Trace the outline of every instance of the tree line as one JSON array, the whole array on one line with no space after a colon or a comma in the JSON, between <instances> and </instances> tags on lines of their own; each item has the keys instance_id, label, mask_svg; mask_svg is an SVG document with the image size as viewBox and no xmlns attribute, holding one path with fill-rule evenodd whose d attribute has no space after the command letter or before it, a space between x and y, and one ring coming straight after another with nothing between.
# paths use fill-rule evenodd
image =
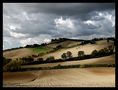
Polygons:
<instances>
[{"instance_id":1,"label":"tree line","mask_svg":"<svg viewBox=\"0 0 118 90\"><path fill-rule=\"evenodd\" d=\"M86 55L84 51L78 51L78 55L77 57L73 57L72 52L70 51L68 51L64 53L61 55L61 59L55 59L55 58L54 56L50 56L48 57L44 60L45 59L38 57L40 58L37 58L34 62L34 57L32 56L24 57L20 58L16 58L16 60L14 60L3 57L3 70L6 71L10 71L8 70L15 71L19 70L21 65L35 64L48 63L62 62L67 61L77 60L81 60L93 58L96 58L110 55L114 53L114 47L115 46L111 45L109 46L106 48L105 48L98 50L93 50L90 55Z\"/></svg>"}]
</instances>

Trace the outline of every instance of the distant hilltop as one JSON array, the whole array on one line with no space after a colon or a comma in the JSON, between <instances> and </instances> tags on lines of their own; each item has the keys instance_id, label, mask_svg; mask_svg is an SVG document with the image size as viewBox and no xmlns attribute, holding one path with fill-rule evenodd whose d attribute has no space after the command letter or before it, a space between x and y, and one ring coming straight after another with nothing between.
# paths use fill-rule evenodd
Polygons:
<instances>
[{"instance_id":1,"label":"distant hilltop","mask_svg":"<svg viewBox=\"0 0 118 90\"><path fill-rule=\"evenodd\" d=\"M82 45L82 42L84 44L89 43L93 44L92 43L94 44L94 41L105 40L111 40L115 41L115 38L113 37L106 37L108 38L102 37L104 38L95 38L90 40L80 39L76 39L62 38L52 39L50 43L34 44L32 45L27 45L23 47L18 47L4 50L2 51L8 51L22 48L32 48L36 47L43 46L51 44L58 43L66 41L80 41Z\"/></svg>"}]
</instances>

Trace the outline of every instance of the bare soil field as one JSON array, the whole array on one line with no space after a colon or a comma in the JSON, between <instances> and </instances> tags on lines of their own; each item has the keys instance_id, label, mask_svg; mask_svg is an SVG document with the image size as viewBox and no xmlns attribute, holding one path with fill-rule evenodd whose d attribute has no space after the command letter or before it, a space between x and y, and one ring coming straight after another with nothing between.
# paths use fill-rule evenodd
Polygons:
<instances>
[{"instance_id":1,"label":"bare soil field","mask_svg":"<svg viewBox=\"0 0 118 90\"><path fill-rule=\"evenodd\" d=\"M115 87L115 68L107 67L99 67L95 68L81 68L65 69L49 70L41 70L35 71L19 72L3 73L4 78L3 79L3 87ZM30 74L31 75L26 75L26 73ZM20 82L20 80L22 81L24 82ZM20 74L21 72L22 74L22 75ZM28 78L29 80L29 81L27 80ZM30 78L33 77L35 78Z\"/></svg>"},{"instance_id":2,"label":"bare soil field","mask_svg":"<svg viewBox=\"0 0 118 90\"><path fill-rule=\"evenodd\" d=\"M72 61L62 62L53 63L41 64L29 65L25 65L21 67L25 68L29 68L27 67L31 68L30 67L36 68L34 67L51 67L56 66L60 64L61 65L72 65L85 64L115 64L115 54L113 55L107 56L99 58L96 58L83 60L78 61L80 60L76 61Z\"/></svg>"},{"instance_id":3,"label":"bare soil field","mask_svg":"<svg viewBox=\"0 0 118 90\"><path fill-rule=\"evenodd\" d=\"M15 84L24 83L32 81L37 77L33 74L28 72L3 72L3 78L4 82L3 80L4 83Z\"/></svg>"},{"instance_id":4,"label":"bare soil field","mask_svg":"<svg viewBox=\"0 0 118 90\"><path fill-rule=\"evenodd\" d=\"M14 59L15 58L19 58L32 55L32 51L30 49L26 48L21 48L23 49L18 49L10 51L7 51L3 53L3 56L7 57L5 58L10 58Z\"/></svg>"}]
</instances>

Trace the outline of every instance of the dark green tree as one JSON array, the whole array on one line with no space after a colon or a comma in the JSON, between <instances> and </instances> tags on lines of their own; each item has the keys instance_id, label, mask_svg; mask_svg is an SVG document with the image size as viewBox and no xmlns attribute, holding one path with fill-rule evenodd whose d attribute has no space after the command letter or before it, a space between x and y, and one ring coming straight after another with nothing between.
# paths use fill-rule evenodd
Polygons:
<instances>
[{"instance_id":1,"label":"dark green tree","mask_svg":"<svg viewBox=\"0 0 118 90\"><path fill-rule=\"evenodd\" d=\"M97 57L98 53L98 51L97 50L93 50L91 54L93 58L94 57Z\"/></svg>"},{"instance_id":2,"label":"dark green tree","mask_svg":"<svg viewBox=\"0 0 118 90\"><path fill-rule=\"evenodd\" d=\"M62 59L67 59L67 57L66 53L63 53L61 56Z\"/></svg>"},{"instance_id":3,"label":"dark green tree","mask_svg":"<svg viewBox=\"0 0 118 90\"><path fill-rule=\"evenodd\" d=\"M84 56L84 51L78 51L78 57Z\"/></svg>"}]
</instances>

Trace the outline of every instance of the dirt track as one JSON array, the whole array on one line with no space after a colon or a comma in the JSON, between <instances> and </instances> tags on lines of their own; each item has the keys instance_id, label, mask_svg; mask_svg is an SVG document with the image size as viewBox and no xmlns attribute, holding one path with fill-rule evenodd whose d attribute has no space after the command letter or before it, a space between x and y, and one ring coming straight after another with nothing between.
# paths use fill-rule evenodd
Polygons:
<instances>
[{"instance_id":1,"label":"dirt track","mask_svg":"<svg viewBox=\"0 0 118 90\"><path fill-rule=\"evenodd\" d=\"M7 86L12 87L10 86L19 87L115 87L115 68L105 67L106 68L100 67L98 68L81 68L67 69L53 70L49 70L33 71L29 71L30 74L35 75L33 76L37 78L36 79L32 81L21 83L18 80L18 78L11 78L15 80L9 80L9 84L7 81L6 83L7 79L4 78L3 83L5 84L2 86L7 87ZM28 78L30 77L26 77L25 79L24 77L24 80ZM20 77L22 77L18 75L20 74L16 74ZM16 84L13 82L17 82ZM25 73L24 71L22 74ZM6 74L5 72L4 75Z\"/></svg>"}]
</instances>

